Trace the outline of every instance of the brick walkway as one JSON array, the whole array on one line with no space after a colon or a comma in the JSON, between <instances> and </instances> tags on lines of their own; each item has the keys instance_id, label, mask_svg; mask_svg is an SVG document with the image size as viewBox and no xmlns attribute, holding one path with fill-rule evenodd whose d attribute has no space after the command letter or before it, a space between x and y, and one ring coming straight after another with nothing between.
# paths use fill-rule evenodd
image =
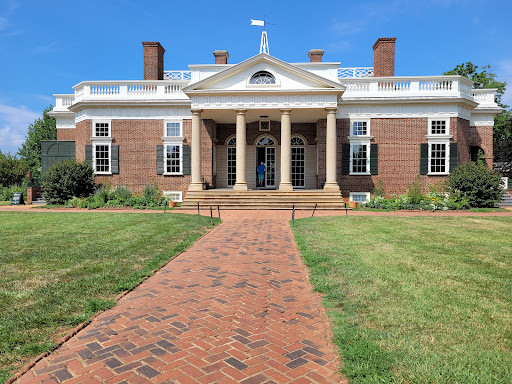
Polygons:
<instances>
[{"instance_id":1,"label":"brick walkway","mask_svg":"<svg viewBox=\"0 0 512 384\"><path fill-rule=\"evenodd\" d=\"M327 321L318 296L312 293L307 277L307 271L299 255L288 223L289 213L267 211L247 212L223 214L224 222L136 289L120 300L116 307L100 315L89 325L49 356L41 360L15 383L101 383L320 383L338 383L343 381L336 373L337 365Z\"/></svg>"}]
</instances>

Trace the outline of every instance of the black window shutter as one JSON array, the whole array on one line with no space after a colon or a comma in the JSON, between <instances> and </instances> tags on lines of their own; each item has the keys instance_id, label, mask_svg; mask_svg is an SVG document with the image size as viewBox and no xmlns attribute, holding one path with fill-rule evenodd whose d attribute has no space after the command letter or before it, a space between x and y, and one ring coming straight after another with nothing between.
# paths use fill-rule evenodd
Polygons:
<instances>
[{"instance_id":1,"label":"black window shutter","mask_svg":"<svg viewBox=\"0 0 512 384\"><path fill-rule=\"evenodd\" d=\"M112 174L119 174L119 146L117 145L111 145L111 170Z\"/></svg>"},{"instance_id":2,"label":"black window shutter","mask_svg":"<svg viewBox=\"0 0 512 384\"><path fill-rule=\"evenodd\" d=\"M341 165L342 171L342 175L348 175L350 170L350 144L342 144L342 167Z\"/></svg>"},{"instance_id":3,"label":"black window shutter","mask_svg":"<svg viewBox=\"0 0 512 384\"><path fill-rule=\"evenodd\" d=\"M428 143L423 143L421 144L420 145L420 174L423 175L427 175L428 173L429 168L428 159Z\"/></svg>"},{"instance_id":4,"label":"black window shutter","mask_svg":"<svg viewBox=\"0 0 512 384\"><path fill-rule=\"evenodd\" d=\"M164 172L164 146L162 145L157 145L156 148L156 161L157 171L157 175L162 175Z\"/></svg>"},{"instance_id":5,"label":"black window shutter","mask_svg":"<svg viewBox=\"0 0 512 384\"><path fill-rule=\"evenodd\" d=\"M378 175L378 144L370 144L370 173L373 175Z\"/></svg>"},{"instance_id":6,"label":"black window shutter","mask_svg":"<svg viewBox=\"0 0 512 384\"><path fill-rule=\"evenodd\" d=\"M191 149L189 145L184 145L182 146L183 152L183 168L182 166L183 171L183 175L190 175L191 173Z\"/></svg>"},{"instance_id":7,"label":"black window shutter","mask_svg":"<svg viewBox=\"0 0 512 384\"><path fill-rule=\"evenodd\" d=\"M449 172L451 173L454 168L457 167L458 163L458 143L451 143L450 146L450 155Z\"/></svg>"},{"instance_id":8,"label":"black window shutter","mask_svg":"<svg viewBox=\"0 0 512 384\"><path fill-rule=\"evenodd\" d=\"M94 170L93 158L92 153L92 145L90 144L85 146L85 161L89 163Z\"/></svg>"}]
</instances>

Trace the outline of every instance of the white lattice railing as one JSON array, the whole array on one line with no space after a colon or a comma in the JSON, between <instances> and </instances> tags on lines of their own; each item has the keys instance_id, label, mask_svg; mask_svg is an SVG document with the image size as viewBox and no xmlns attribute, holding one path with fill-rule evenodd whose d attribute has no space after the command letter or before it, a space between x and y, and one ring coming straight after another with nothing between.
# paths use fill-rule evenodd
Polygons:
<instances>
[{"instance_id":1,"label":"white lattice railing","mask_svg":"<svg viewBox=\"0 0 512 384\"><path fill-rule=\"evenodd\" d=\"M341 84L345 86L346 90L343 97L375 97L399 95L404 96L458 96L463 95L467 97L472 97L471 89L472 83L468 79L457 76L445 76L437 77L432 76L428 77L404 77L382 78L352 78L340 79Z\"/></svg>"},{"instance_id":2,"label":"white lattice railing","mask_svg":"<svg viewBox=\"0 0 512 384\"><path fill-rule=\"evenodd\" d=\"M354 67L350 68L346 67L348 68L338 68L338 78L358 78L373 77L374 73L374 68L372 67Z\"/></svg>"},{"instance_id":3,"label":"white lattice railing","mask_svg":"<svg viewBox=\"0 0 512 384\"><path fill-rule=\"evenodd\" d=\"M94 82L83 82L74 87L75 91L74 97L76 101L95 99L129 99L140 98L157 99L161 98L168 99L187 99L187 96L182 92L183 88L189 84L189 80L183 81L167 81L116 81Z\"/></svg>"},{"instance_id":4,"label":"white lattice railing","mask_svg":"<svg viewBox=\"0 0 512 384\"><path fill-rule=\"evenodd\" d=\"M190 81L191 79L191 71L181 71L175 70L173 71L164 71L164 80Z\"/></svg>"}]
</instances>

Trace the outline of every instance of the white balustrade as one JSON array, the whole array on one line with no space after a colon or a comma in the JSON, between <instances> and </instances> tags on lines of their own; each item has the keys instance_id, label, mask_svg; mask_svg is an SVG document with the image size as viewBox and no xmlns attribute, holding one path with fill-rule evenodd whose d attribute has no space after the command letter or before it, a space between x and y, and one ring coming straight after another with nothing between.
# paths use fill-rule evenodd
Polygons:
<instances>
[{"instance_id":1,"label":"white balustrade","mask_svg":"<svg viewBox=\"0 0 512 384\"><path fill-rule=\"evenodd\" d=\"M372 67L349 67L345 68L338 68L338 78L357 78L372 77L374 73L374 68Z\"/></svg>"},{"instance_id":2,"label":"white balustrade","mask_svg":"<svg viewBox=\"0 0 512 384\"><path fill-rule=\"evenodd\" d=\"M68 107L72 105L75 99L75 95L71 94L55 94L56 99L55 106L54 110L67 111Z\"/></svg>"},{"instance_id":3,"label":"white balustrade","mask_svg":"<svg viewBox=\"0 0 512 384\"><path fill-rule=\"evenodd\" d=\"M495 101L495 95L496 89L474 89L473 88L472 93L474 100L480 104L484 104L488 106L497 106L496 102Z\"/></svg>"},{"instance_id":4,"label":"white balustrade","mask_svg":"<svg viewBox=\"0 0 512 384\"><path fill-rule=\"evenodd\" d=\"M191 71L164 71L164 80L174 80L183 81L187 80L190 81L191 79Z\"/></svg>"}]
</instances>

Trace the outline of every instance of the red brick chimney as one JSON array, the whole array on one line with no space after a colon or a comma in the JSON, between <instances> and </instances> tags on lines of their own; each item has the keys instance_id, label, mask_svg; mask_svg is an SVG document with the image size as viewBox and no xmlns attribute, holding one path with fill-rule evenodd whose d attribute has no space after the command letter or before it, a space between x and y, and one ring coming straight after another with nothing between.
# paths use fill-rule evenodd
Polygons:
<instances>
[{"instance_id":1,"label":"red brick chimney","mask_svg":"<svg viewBox=\"0 0 512 384\"><path fill-rule=\"evenodd\" d=\"M308 55L310 59L310 62L322 62L322 57L324 53L324 50L322 49L310 49Z\"/></svg>"},{"instance_id":2,"label":"red brick chimney","mask_svg":"<svg viewBox=\"0 0 512 384\"><path fill-rule=\"evenodd\" d=\"M215 57L215 64L227 64L227 60L229 56L228 51L224 50L216 50L212 52Z\"/></svg>"},{"instance_id":3,"label":"red brick chimney","mask_svg":"<svg viewBox=\"0 0 512 384\"><path fill-rule=\"evenodd\" d=\"M379 77L394 76L395 58L395 44L396 38L379 38L373 46L374 54L374 76Z\"/></svg>"},{"instance_id":4,"label":"red brick chimney","mask_svg":"<svg viewBox=\"0 0 512 384\"><path fill-rule=\"evenodd\" d=\"M142 42L144 53L144 80L163 80L164 62L164 54L165 50L159 42Z\"/></svg>"}]
</instances>

